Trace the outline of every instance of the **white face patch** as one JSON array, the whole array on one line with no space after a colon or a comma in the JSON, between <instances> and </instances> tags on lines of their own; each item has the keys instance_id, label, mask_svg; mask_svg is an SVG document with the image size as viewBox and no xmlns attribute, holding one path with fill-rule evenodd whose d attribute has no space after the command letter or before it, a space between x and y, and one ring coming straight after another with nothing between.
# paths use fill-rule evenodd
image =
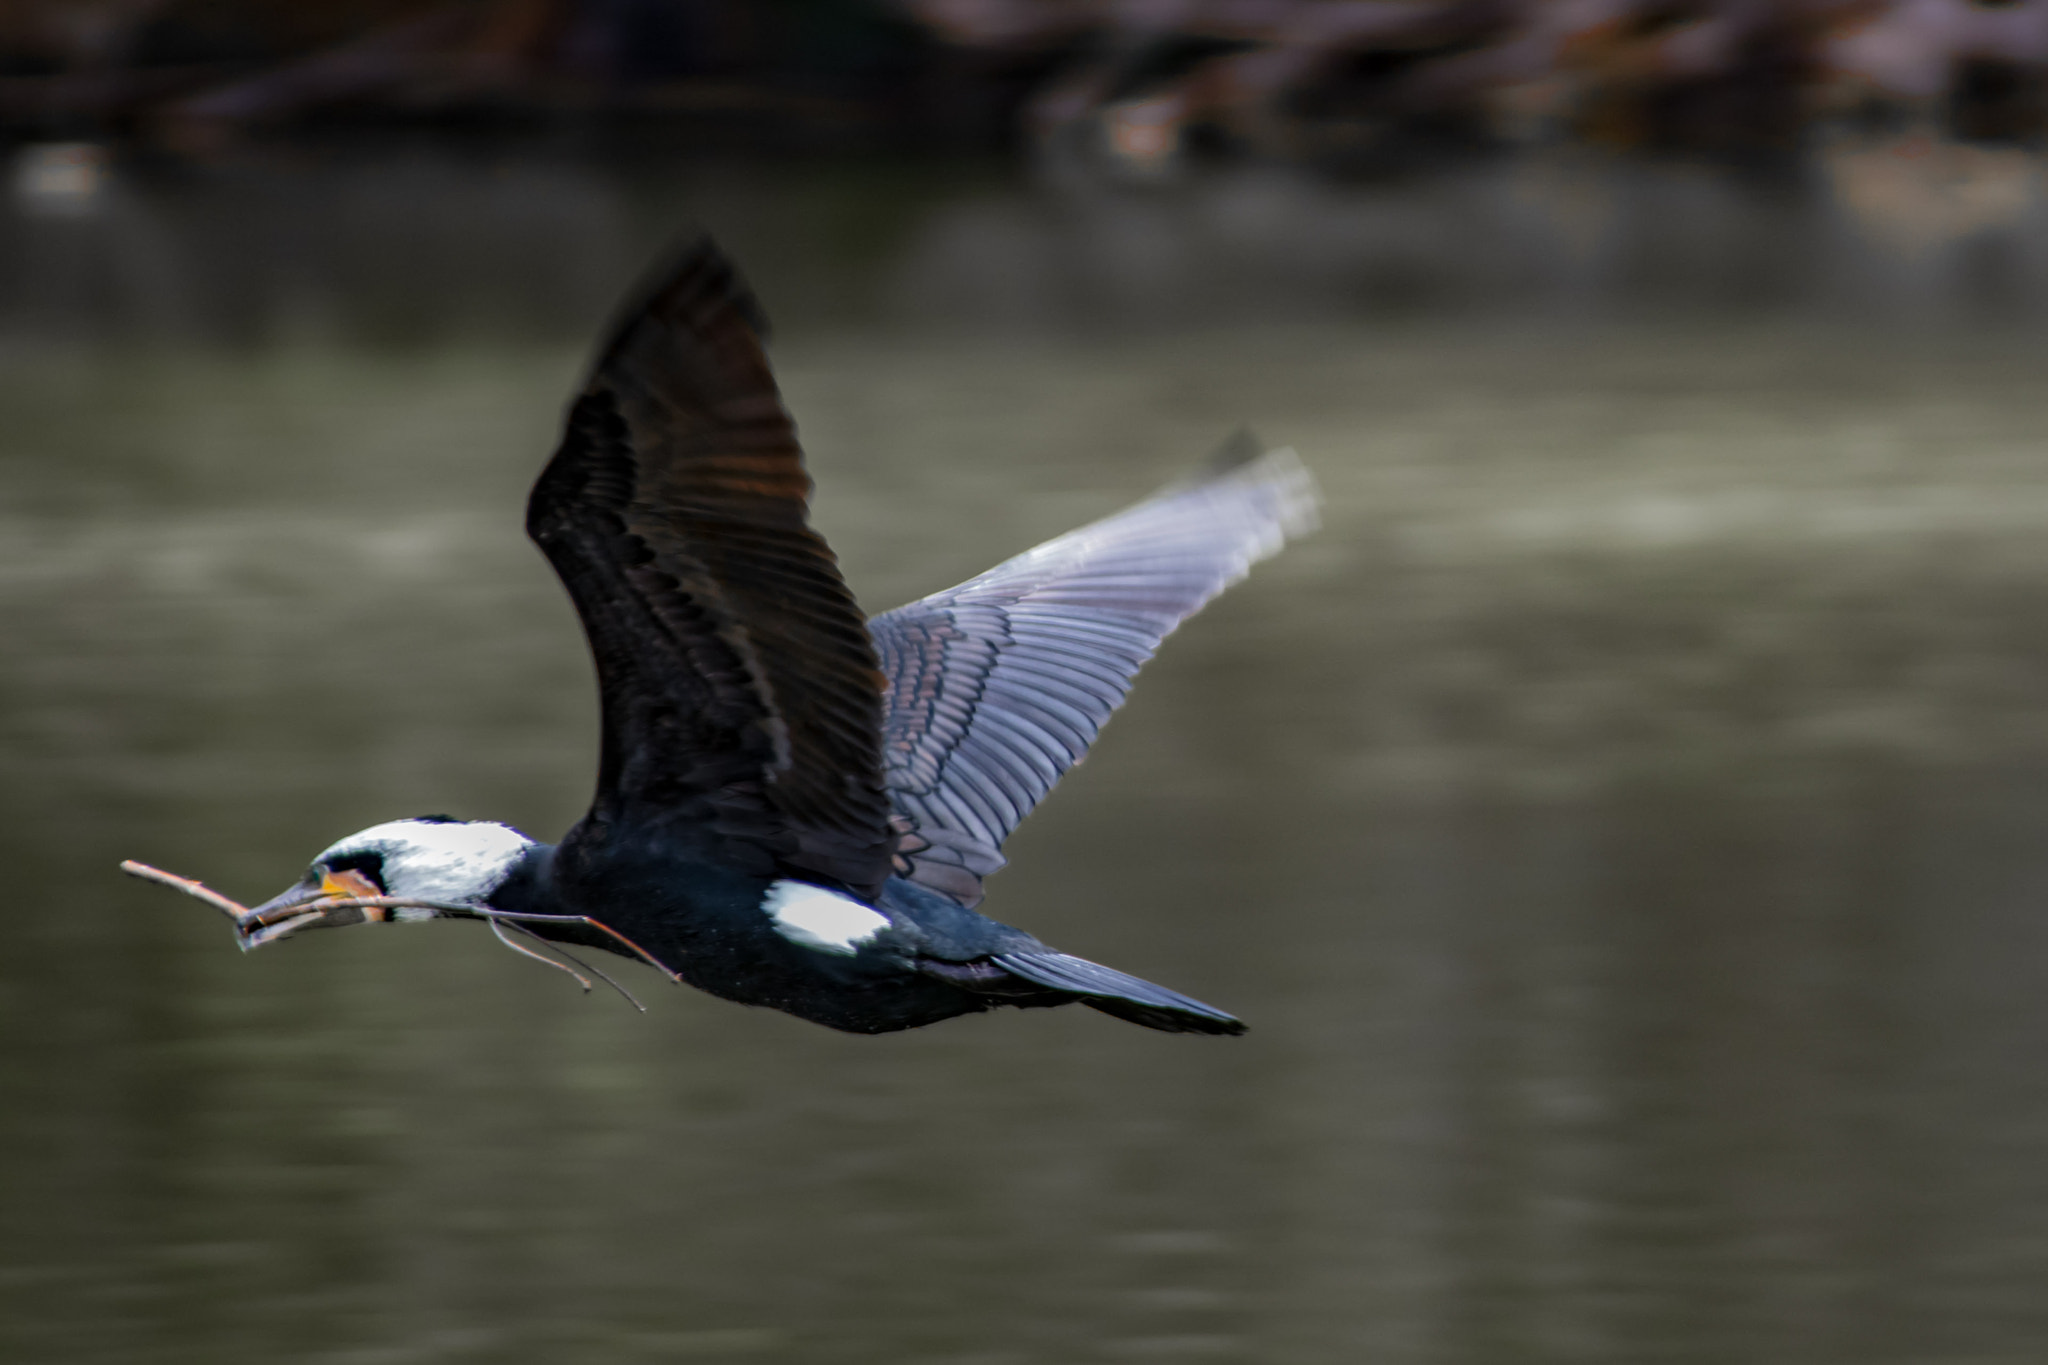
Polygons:
<instances>
[{"instance_id":1,"label":"white face patch","mask_svg":"<svg viewBox=\"0 0 2048 1365\"><path fill-rule=\"evenodd\" d=\"M316 862L325 863L369 851L382 856L381 875L386 893L392 896L480 904L503 883L533 841L505 825L488 822L438 822L399 820L372 827L342 840L321 854ZM433 910L399 909L392 912L397 920L434 918Z\"/></svg>"},{"instance_id":2,"label":"white face patch","mask_svg":"<svg viewBox=\"0 0 2048 1365\"><path fill-rule=\"evenodd\" d=\"M815 885L780 879L771 885L761 907L772 919L776 932L791 942L810 949L845 956L853 956L859 947L889 927L889 920L875 910L847 896Z\"/></svg>"}]
</instances>

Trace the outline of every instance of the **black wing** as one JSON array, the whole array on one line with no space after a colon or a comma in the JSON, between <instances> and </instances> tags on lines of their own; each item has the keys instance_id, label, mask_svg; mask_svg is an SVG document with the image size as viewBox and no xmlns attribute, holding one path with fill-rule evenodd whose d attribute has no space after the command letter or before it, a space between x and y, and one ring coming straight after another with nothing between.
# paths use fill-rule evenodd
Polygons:
<instances>
[{"instance_id":1,"label":"black wing","mask_svg":"<svg viewBox=\"0 0 2048 1365\"><path fill-rule=\"evenodd\" d=\"M890 685L884 735L885 776L897 817L896 872L970 907L980 901L981 879L1003 865L1002 841L1088 748L1160 641L1183 620L1315 522L1316 495L1310 477L1290 450L1264 453L1249 433L1239 433L1203 474L1106 519L1048 542L956 587L878 616L868 623Z\"/></svg>"},{"instance_id":2,"label":"black wing","mask_svg":"<svg viewBox=\"0 0 2048 1365\"><path fill-rule=\"evenodd\" d=\"M619 324L569 414L563 442L531 493L527 527L566 585L591 641L601 691L603 734L598 792L590 814L563 844L588 856L627 822L751 871L828 879L872 898L888 874L890 837L879 745L883 683L864 622L825 542L805 525L810 480L759 341L759 314L745 286L707 239L686 250Z\"/></svg>"}]
</instances>

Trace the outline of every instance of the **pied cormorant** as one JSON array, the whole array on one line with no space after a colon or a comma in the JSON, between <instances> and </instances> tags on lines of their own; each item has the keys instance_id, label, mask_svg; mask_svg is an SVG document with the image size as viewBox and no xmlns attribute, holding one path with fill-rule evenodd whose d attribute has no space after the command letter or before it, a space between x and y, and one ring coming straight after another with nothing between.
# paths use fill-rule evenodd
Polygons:
<instances>
[{"instance_id":1,"label":"pied cormorant","mask_svg":"<svg viewBox=\"0 0 2048 1365\"><path fill-rule=\"evenodd\" d=\"M238 917L245 947L317 927L425 918L481 918L551 942L634 955L707 992L848 1031L880 1034L992 1008L1076 1003L1162 1031L1238 1034L1238 1019L1179 993L1059 951L975 911L1008 834L1088 748L1160 641L1190 614L1314 521L1314 486L1291 451L1266 451L1242 433L1200 474L1120 513L1046 543L956 587L865 620L806 514L811 481L762 348L762 316L734 269L708 239L681 251L623 315L568 413L564 438L530 494L526 527L566 585L591 643L601 696L603 746L591 810L553 847L499 823L425 816L379 824L331 845L290 890Z\"/></svg>"}]
</instances>

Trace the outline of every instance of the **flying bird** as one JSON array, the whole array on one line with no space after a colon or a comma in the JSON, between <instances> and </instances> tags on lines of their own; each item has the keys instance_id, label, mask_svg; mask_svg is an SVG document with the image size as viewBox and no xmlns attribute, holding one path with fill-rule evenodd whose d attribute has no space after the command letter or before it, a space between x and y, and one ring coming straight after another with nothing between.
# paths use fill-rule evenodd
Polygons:
<instances>
[{"instance_id":1,"label":"flying bird","mask_svg":"<svg viewBox=\"0 0 2048 1365\"><path fill-rule=\"evenodd\" d=\"M1161 1031L1237 1035L1245 1025L1227 1013L1147 981L1062 952L976 911L1007 836L1086 751L1160 641L1191 613L1314 522L1316 493L1297 457L1238 434L1201 473L1117 514L1048 542L953 588L864 620L823 539L806 525L810 478L761 344L766 327L751 294L717 247L703 238L678 254L619 320L568 413L563 439L530 494L526 527L569 590L595 658L603 720L597 791L588 813L554 846L500 823L427 816L381 823L334 843L279 897L235 913L244 948L317 927L439 918L482 918L512 946L558 953L590 972L575 947L637 957L706 992L853 1032L881 1034L997 1007L1075 1003Z\"/></svg>"}]
</instances>

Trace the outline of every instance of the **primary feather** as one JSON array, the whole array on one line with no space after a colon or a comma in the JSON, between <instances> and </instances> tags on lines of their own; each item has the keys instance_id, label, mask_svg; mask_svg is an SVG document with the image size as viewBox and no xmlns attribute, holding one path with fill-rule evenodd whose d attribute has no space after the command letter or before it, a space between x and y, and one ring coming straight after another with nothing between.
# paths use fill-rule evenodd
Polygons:
<instances>
[{"instance_id":1,"label":"primary feather","mask_svg":"<svg viewBox=\"0 0 2048 1365\"><path fill-rule=\"evenodd\" d=\"M599 675L604 730L597 801L562 850L571 862L622 822L657 823L761 872L825 878L874 897L889 870L888 802L880 775L881 677L862 618L824 540L805 524L810 479L759 339L759 308L729 263L707 239L683 254L613 335L572 407L562 444L532 491L527 527L566 585L584 621Z\"/></svg>"},{"instance_id":2,"label":"primary feather","mask_svg":"<svg viewBox=\"0 0 2048 1365\"><path fill-rule=\"evenodd\" d=\"M1000 849L1009 834L1087 750L1160 642L1187 617L1316 522L1313 481L1291 450L1267 451L1241 431L1201 474L1114 515L1041 545L953 588L877 616L868 624L889 685L883 729L883 771L892 805L899 817L898 872L971 907L981 899L981 879L1004 865Z\"/></svg>"}]
</instances>

